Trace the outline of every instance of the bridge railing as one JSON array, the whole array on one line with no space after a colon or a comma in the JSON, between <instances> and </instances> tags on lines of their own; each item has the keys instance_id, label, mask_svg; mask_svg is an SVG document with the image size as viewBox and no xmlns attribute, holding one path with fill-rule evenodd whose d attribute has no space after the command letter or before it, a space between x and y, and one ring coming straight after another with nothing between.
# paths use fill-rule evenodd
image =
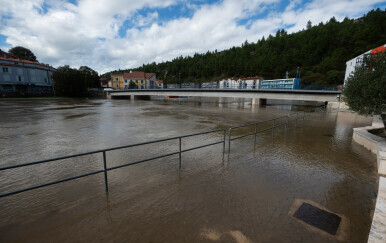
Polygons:
<instances>
[{"instance_id":1,"label":"bridge railing","mask_svg":"<svg viewBox=\"0 0 386 243\"><path fill-rule=\"evenodd\" d=\"M97 170L79 175L49 182L4 193L0 194L0 198L24 192L48 186L81 178L102 173L104 173L105 187L106 192L108 192L108 171L114 170L120 168L145 162L170 156L175 155L179 155L179 166L181 169L182 157L182 153L206 147L218 144L223 144L223 153L225 153L225 145L226 133L225 129L219 129L217 130L209 131L205 132L197 133L174 137L162 139L146 142L122 146L99 150L60 157L15 165L8 166L0 168L0 171L12 170L13 169L46 163L88 155L95 154L102 154L103 158L103 169ZM163 154L158 156L137 161L133 162L130 162L112 167L108 167L107 164L106 152L116 150L144 145L151 144L168 141L173 140L179 140L179 150L171 153ZM223 140L216 142L205 144L198 146L186 149L182 149L182 139L206 134L215 133L220 133L221 131L223 134Z\"/></svg>"},{"instance_id":2,"label":"bridge railing","mask_svg":"<svg viewBox=\"0 0 386 243\"><path fill-rule=\"evenodd\" d=\"M168 84L161 89L217 89L221 90L226 89L224 90L230 89L235 90L233 89L240 90L271 90L269 89L276 90L316 90L335 91L339 91L338 86L334 85L303 85L305 84L295 86L287 85L288 86L272 85L268 85L270 86L264 85L263 87L259 87L259 85L247 84L228 84L228 85L213 83L196 83L198 84L191 83L186 84ZM137 88L131 88L134 89L139 89Z\"/></svg>"},{"instance_id":3,"label":"bridge railing","mask_svg":"<svg viewBox=\"0 0 386 243\"><path fill-rule=\"evenodd\" d=\"M162 89L229 89L252 90L265 90L269 89L280 90L316 90L335 91L339 91L338 85L314 85L302 84L295 86L286 86L274 85L259 87L259 85L247 84L230 84L226 85L222 84L212 83L194 84L191 83L187 84L181 84L181 86L178 84L169 84Z\"/></svg>"}]
</instances>

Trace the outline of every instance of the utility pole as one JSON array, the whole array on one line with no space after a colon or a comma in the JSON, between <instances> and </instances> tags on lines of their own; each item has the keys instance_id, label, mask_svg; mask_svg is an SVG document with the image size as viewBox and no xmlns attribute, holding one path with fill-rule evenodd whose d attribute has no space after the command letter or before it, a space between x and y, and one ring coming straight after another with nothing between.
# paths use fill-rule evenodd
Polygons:
<instances>
[{"instance_id":1,"label":"utility pole","mask_svg":"<svg viewBox=\"0 0 386 243\"><path fill-rule=\"evenodd\" d=\"M181 90L181 83L180 76L180 72L179 74L179 87Z\"/></svg>"}]
</instances>

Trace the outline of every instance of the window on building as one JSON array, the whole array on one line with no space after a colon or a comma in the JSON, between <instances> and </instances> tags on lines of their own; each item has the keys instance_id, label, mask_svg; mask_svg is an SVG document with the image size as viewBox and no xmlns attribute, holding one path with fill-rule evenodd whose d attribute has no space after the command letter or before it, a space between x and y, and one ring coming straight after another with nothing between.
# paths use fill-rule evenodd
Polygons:
<instances>
[{"instance_id":1,"label":"window on building","mask_svg":"<svg viewBox=\"0 0 386 243\"><path fill-rule=\"evenodd\" d=\"M3 72L8 72L8 68L6 67L1 68L3 69Z\"/></svg>"},{"instance_id":2,"label":"window on building","mask_svg":"<svg viewBox=\"0 0 386 243\"><path fill-rule=\"evenodd\" d=\"M117 81L120 79L116 78L116 82Z\"/></svg>"},{"instance_id":3,"label":"window on building","mask_svg":"<svg viewBox=\"0 0 386 243\"><path fill-rule=\"evenodd\" d=\"M22 80L22 78L19 74L18 79L20 83Z\"/></svg>"},{"instance_id":4,"label":"window on building","mask_svg":"<svg viewBox=\"0 0 386 243\"><path fill-rule=\"evenodd\" d=\"M126 84L128 80L127 79L123 80L125 81Z\"/></svg>"}]
</instances>

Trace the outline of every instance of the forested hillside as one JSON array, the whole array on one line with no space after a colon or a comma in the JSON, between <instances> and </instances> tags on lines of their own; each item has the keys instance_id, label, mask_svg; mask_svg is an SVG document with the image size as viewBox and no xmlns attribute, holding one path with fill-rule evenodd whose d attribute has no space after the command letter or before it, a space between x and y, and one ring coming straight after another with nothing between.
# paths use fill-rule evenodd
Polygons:
<instances>
[{"instance_id":1,"label":"forested hillside","mask_svg":"<svg viewBox=\"0 0 386 243\"><path fill-rule=\"evenodd\" d=\"M297 67L300 67L302 84L343 84L346 61L371 49L386 43L386 15L385 10L376 9L357 19L345 19L341 22L337 22L333 16L327 23L320 23L313 26L311 22L300 32L289 34L283 29L277 31L275 36L269 36L260 40L248 40L239 47L234 47L220 52L214 51L187 57L179 57L167 62L147 64L135 69L148 72L155 72L158 79L162 79L167 83L176 83L180 72L182 82L192 82L196 76L199 82L218 80L225 77L236 77L261 76L268 79L284 78L287 70L290 77L295 77ZM123 72L127 70L119 70Z\"/></svg>"}]
</instances>

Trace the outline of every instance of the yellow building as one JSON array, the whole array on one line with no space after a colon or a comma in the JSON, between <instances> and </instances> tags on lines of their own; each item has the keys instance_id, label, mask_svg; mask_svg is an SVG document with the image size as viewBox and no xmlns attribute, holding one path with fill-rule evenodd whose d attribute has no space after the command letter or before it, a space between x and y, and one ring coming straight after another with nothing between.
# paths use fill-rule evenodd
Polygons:
<instances>
[{"instance_id":1,"label":"yellow building","mask_svg":"<svg viewBox=\"0 0 386 243\"><path fill-rule=\"evenodd\" d=\"M112 88L120 90L120 89L124 89L124 80L123 75L125 74L111 74L111 78Z\"/></svg>"},{"instance_id":2,"label":"yellow building","mask_svg":"<svg viewBox=\"0 0 386 243\"><path fill-rule=\"evenodd\" d=\"M156 74L154 73L148 73L137 71L130 71L130 73L124 73L123 76L124 82L124 86L125 88L129 88L130 82L131 82L135 83L138 89L152 89L156 88Z\"/></svg>"},{"instance_id":3,"label":"yellow building","mask_svg":"<svg viewBox=\"0 0 386 243\"><path fill-rule=\"evenodd\" d=\"M112 88L119 90L128 89L130 85L131 81L132 82L137 86L134 88L141 89L152 89L156 88L156 74L154 73L148 73L136 71L130 71L130 73L112 74L111 75L111 80Z\"/></svg>"}]
</instances>

